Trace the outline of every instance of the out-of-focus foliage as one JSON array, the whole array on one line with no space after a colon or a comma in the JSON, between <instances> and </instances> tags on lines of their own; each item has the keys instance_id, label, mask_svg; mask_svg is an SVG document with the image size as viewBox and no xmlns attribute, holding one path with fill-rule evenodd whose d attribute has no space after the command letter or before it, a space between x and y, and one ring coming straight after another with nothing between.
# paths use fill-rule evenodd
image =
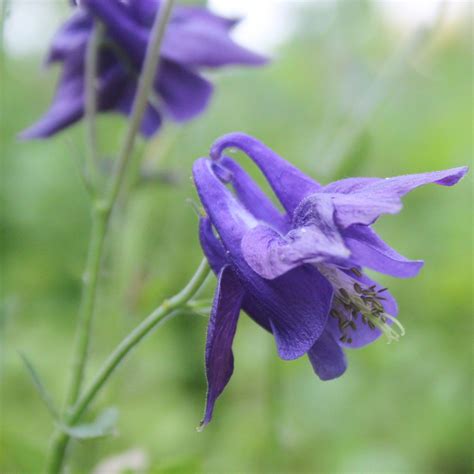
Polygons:
<instances>
[{"instance_id":1,"label":"out-of-focus foliage","mask_svg":"<svg viewBox=\"0 0 474 474\"><path fill-rule=\"evenodd\" d=\"M405 197L405 210L398 216L384 217L377 226L384 238L409 257L427 260L419 278L403 281L382 278L397 298L407 334L400 343L387 346L383 341L349 354L350 367L344 378L328 383L319 382L306 359L286 363L277 359L272 339L245 316L240 320L235 344L235 375L216 407L214 422L201 434L195 431L204 407L205 383L203 364L206 318L186 316L177 318L147 339L122 366L96 404L85 423L112 404L120 409L117 436L75 444L71 473L88 472L107 457L136 447L148 453L151 473L264 472L420 472L441 473L470 472L472 265L472 175L468 178L453 190L430 185ZM218 75L216 96L207 114L181 129L168 127L145 149L147 177L168 175L170 183L148 179L133 185L128 202L117 212L107 252L88 375L92 373L120 338L163 299L181 287L200 260L195 213L185 199L195 197L190 177L192 160L207 153L208 147L219 134L240 129L256 136L307 172L324 180L350 174L384 176L441 169L470 163L472 149L472 72L469 40L473 32L468 21L436 32L411 45L387 27L377 10L365 2L344 2L336 8L325 2L301 10L300 25L295 34L276 54L273 64L261 70L236 70ZM17 143L15 134L39 116L51 98L55 73L40 71L40 58L5 57L0 79L2 99L0 133L2 168L1 213L2 249L2 393L0 471L4 473L40 473L53 423L36 392L17 352L21 350L31 359L57 401L64 392L89 229L88 200L77 171L83 152L81 125L47 142ZM124 127L122 118L110 116L100 121L102 149L109 159L119 144ZM206 291L211 295L215 282L212 278Z\"/></svg>"}]
</instances>

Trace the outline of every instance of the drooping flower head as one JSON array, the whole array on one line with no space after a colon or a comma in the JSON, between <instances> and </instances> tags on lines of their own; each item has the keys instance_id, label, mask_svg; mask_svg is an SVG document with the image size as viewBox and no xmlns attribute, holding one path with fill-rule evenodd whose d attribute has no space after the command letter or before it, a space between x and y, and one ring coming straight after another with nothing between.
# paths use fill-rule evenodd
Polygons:
<instances>
[{"instance_id":1,"label":"drooping flower head","mask_svg":"<svg viewBox=\"0 0 474 474\"><path fill-rule=\"evenodd\" d=\"M70 19L61 27L54 38L46 63L61 63L63 68L52 105L43 117L29 128L22 132L21 137L28 139L49 137L76 122L84 115L85 101L85 58L88 43L91 37L95 17L105 25L105 34L99 50L97 88L97 107L100 112L116 112L126 115L130 114L137 86L137 80L143 63L153 21L160 6L160 0L82 0ZM203 68L218 68L231 65L257 66L264 63L266 59L234 43L228 34L238 21L223 18L199 7L176 6L173 10L162 45L159 69L141 127L141 134L148 138L159 129L164 118L179 122L191 119L202 112L206 107L212 94L212 85L198 71Z\"/></svg>"},{"instance_id":2,"label":"drooping flower head","mask_svg":"<svg viewBox=\"0 0 474 474\"><path fill-rule=\"evenodd\" d=\"M210 157L197 160L193 169L195 185L207 215L200 220L200 241L205 254L218 279L217 287L209 323L206 347L206 366L208 389L203 426L211 420L215 401L224 389L233 372L232 343L241 309L274 336L279 356L288 360L307 355L317 375L324 381L339 377L346 369L345 349L365 346L384 334L389 341L396 340L405 332L397 319L397 305L390 293L364 274L365 268L402 278L415 276L424 262L408 260L386 244L370 227L382 213L398 213L402 207L400 197L417 187L431 182L450 187L457 183L468 170L464 167L435 172L387 178L348 178L323 186L307 176L255 139L241 133L233 133L218 139L211 148ZM284 208L282 213L237 163L224 155L225 148L237 148L247 154L260 169Z\"/></svg>"}]
</instances>

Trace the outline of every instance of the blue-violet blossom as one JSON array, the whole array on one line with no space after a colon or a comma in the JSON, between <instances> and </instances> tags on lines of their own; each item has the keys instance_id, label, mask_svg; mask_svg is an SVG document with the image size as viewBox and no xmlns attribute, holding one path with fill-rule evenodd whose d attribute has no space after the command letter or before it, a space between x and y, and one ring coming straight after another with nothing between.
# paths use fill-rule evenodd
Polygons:
<instances>
[{"instance_id":1,"label":"blue-violet blossom","mask_svg":"<svg viewBox=\"0 0 474 474\"><path fill-rule=\"evenodd\" d=\"M254 138L241 133L232 133L217 140L211 148L210 157L197 160L193 169L194 181L206 214L200 221L200 239L203 250L213 270L219 277L208 328L205 358L208 390L203 426L211 420L215 401L224 389L233 372L232 344L241 308L274 336L279 356L287 361L307 354L317 376L324 380L335 379L347 370L343 348L359 348L372 342L383 334L392 342L405 332L397 319L397 304L389 292L363 273L363 267L400 278L415 276L424 262L408 260L390 247L370 227L381 214L399 212L402 206L400 198L414 188L431 182L452 187L468 172L466 167L428 173L408 175L391 178L347 178L323 186L307 176ZM282 213L238 164L222 153L230 146L247 154L261 170L284 208Z\"/></svg>"},{"instance_id":2,"label":"blue-violet blossom","mask_svg":"<svg viewBox=\"0 0 474 474\"><path fill-rule=\"evenodd\" d=\"M160 5L160 0L82 0L70 19L60 28L53 40L46 64L60 62L63 67L62 72L52 105L42 118L21 134L22 138L29 139L49 137L76 122L84 115L85 101L85 60L87 45L91 37L95 17L105 25L105 34L99 50L97 87L97 107L100 112L113 111L126 115L130 114L137 86L137 81L143 62L154 17ZM265 63L265 58L238 45L228 35L238 21L216 16L202 7L178 6L173 9L162 45L159 69L141 127L142 136L150 137L159 129L164 117L179 122L191 119L202 112L206 107L212 94L212 86L198 71L203 68L217 68L230 65L241 65L256 66Z\"/></svg>"}]
</instances>

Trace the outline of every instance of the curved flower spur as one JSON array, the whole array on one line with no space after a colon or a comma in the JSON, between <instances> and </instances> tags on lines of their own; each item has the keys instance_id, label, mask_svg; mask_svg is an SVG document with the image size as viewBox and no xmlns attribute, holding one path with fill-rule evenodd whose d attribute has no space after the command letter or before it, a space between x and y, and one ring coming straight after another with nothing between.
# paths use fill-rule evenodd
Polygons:
<instances>
[{"instance_id":1,"label":"curved flower spur","mask_svg":"<svg viewBox=\"0 0 474 474\"><path fill-rule=\"evenodd\" d=\"M397 319L397 303L389 292L363 273L363 267L400 278L415 276L424 262L408 260L390 247L370 227L382 213L398 213L402 206L400 198L416 187L430 183L448 186L456 184L467 172L466 166L449 170L387 178L347 178L324 186L305 175L256 139L241 133L232 133L217 140L211 148L210 157L196 160L193 170L195 185L207 215L200 220L200 239L203 250L213 270L219 277L208 328L205 359L208 389L203 426L211 420L215 401L224 389L233 372L232 344L241 308L260 325L273 334L280 358L288 360L295 359L307 354L316 374L323 380L330 380L343 374L347 366L343 348L358 348L371 343L383 334L391 343L405 333ZM242 150L260 168L285 210L282 214L244 170L223 152L230 147Z\"/></svg>"},{"instance_id":2,"label":"curved flower spur","mask_svg":"<svg viewBox=\"0 0 474 474\"><path fill-rule=\"evenodd\" d=\"M87 46L92 36L95 18L101 21L105 27L98 58L97 107L100 112L114 111L128 116L131 112L139 75L143 62L155 14L160 7L160 0L82 0L71 17L59 30L53 40L46 64L62 63L63 69L51 107L41 119L20 134L22 138L29 139L49 137L80 120L84 114L85 104L85 67ZM141 126L142 136L150 137L160 128L163 117L178 122L190 120L204 111L212 94L212 85L198 72L203 68L218 68L231 65L259 66L265 63L267 59L236 44L230 37L230 31L238 22L215 15L203 8L177 5L173 10L163 41L159 71L154 82L154 96L150 98Z\"/></svg>"}]
</instances>

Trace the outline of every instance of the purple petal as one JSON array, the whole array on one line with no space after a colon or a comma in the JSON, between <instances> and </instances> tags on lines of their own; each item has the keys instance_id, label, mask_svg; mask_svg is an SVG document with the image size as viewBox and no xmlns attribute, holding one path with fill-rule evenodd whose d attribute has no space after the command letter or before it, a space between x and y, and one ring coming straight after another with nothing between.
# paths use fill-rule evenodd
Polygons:
<instances>
[{"instance_id":1,"label":"purple petal","mask_svg":"<svg viewBox=\"0 0 474 474\"><path fill-rule=\"evenodd\" d=\"M247 266L242 258L233 261L237 267L242 283L256 306L251 313L258 309L260 319L269 320L275 339L279 355L282 359L289 360L298 358L305 354L319 337L324 329L332 299L332 287L326 279L313 267L308 265L296 268L273 280L267 280L260 277Z\"/></svg>"},{"instance_id":2,"label":"purple petal","mask_svg":"<svg viewBox=\"0 0 474 474\"><path fill-rule=\"evenodd\" d=\"M160 72L158 77L155 82L155 90L163 100L163 107L171 116L175 120L179 122L189 120L202 112L207 106L211 97L213 88L209 82L196 73L176 63L166 60L162 60Z\"/></svg>"},{"instance_id":3,"label":"purple petal","mask_svg":"<svg viewBox=\"0 0 474 474\"><path fill-rule=\"evenodd\" d=\"M211 223L209 218L200 218L199 233L200 242L209 264L216 275L218 275L221 270L228 262L226 258L226 251L222 244L214 234ZM250 295L246 293L243 300L242 308L252 319L269 332L271 332L271 327L266 315L262 312L257 301Z\"/></svg>"},{"instance_id":4,"label":"purple petal","mask_svg":"<svg viewBox=\"0 0 474 474\"><path fill-rule=\"evenodd\" d=\"M386 274L401 278L413 277L417 275L423 265L423 260L409 260L398 253L384 242L373 230L365 226L355 225L347 229L344 234L345 242L351 251L353 260L359 265Z\"/></svg>"},{"instance_id":5,"label":"purple petal","mask_svg":"<svg viewBox=\"0 0 474 474\"><path fill-rule=\"evenodd\" d=\"M368 186L367 191L371 193L383 194L391 193L400 197L420 186L427 184L434 183L445 186L454 186L467 172L469 167L459 167L446 170L426 173L406 175L397 177L383 179Z\"/></svg>"},{"instance_id":6,"label":"purple petal","mask_svg":"<svg viewBox=\"0 0 474 474\"><path fill-rule=\"evenodd\" d=\"M77 122L84 115L84 68L83 57L79 54L74 54L68 58L64 65L63 73L59 82L57 90L51 106L44 116L32 126L20 134L21 139L46 138ZM97 101L98 111L108 111L115 107L117 103L127 98L122 96L128 79L124 69L116 61L114 56L110 54L102 54L100 60L100 68L98 80Z\"/></svg>"},{"instance_id":7,"label":"purple petal","mask_svg":"<svg viewBox=\"0 0 474 474\"><path fill-rule=\"evenodd\" d=\"M231 172L230 181L241 203L259 220L270 223L280 231L285 232L290 229L290 227L287 215L283 215L249 175L234 161L228 157L224 157L221 162L223 166Z\"/></svg>"},{"instance_id":8,"label":"purple petal","mask_svg":"<svg viewBox=\"0 0 474 474\"><path fill-rule=\"evenodd\" d=\"M381 178L371 177L351 177L330 183L322 188L320 192L331 193L340 193L347 194L362 191L369 185L373 183L378 182Z\"/></svg>"},{"instance_id":9,"label":"purple petal","mask_svg":"<svg viewBox=\"0 0 474 474\"><path fill-rule=\"evenodd\" d=\"M200 426L204 426L211 421L215 402L224 389L230 379L233 372L233 362L232 344L235 334L244 291L230 266L224 266L220 272L213 305L208 326L205 360L206 364L206 373L208 385L205 413Z\"/></svg>"},{"instance_id":10,"label":"purple petal","mask_svg":"<svg viewBox=\"0 0 474 474\"><path fill-rule=\"evenodd\" d=\"M217 231L223 243L227 250L237 249L240 254L240 242L246 231L258 224L258 222L235 198L222 182L218 179L213 170L213 164L209 159L201 158L194 163L193 170L194 181L201 201L205 209Z\"/></svg>"},{"instance_id":11,"label":"purple petal","mask_svg":"<svg viewBox=\"0 0 474 474\"><path fill-rule=\"evenodd\" d=\"M291 216L299 203L305 197L318 191L321 187L318 183L311 179L289 163L283 159L262 143L254 138L243 133L236 132L223 136L216 141L211 148L210 155L213 160L220 160L226 148L236 148L241 150L249 156L261 170L266 177L272 188L286 210Z\"/></svg>"},{"instance_id":12,"label":"purple petal","mask_svg":"<svg viewBox=\"0 0 474 474\"><path fill-rule=\"evenodd\" d=\"M308 352L308 356L315 372L321 380L329 380L334 379L342 375L345 371L347 367L347 362L344 352L328 330L326 329Z\"/></svg>"},{"instance_id":13,"label":"purple petal","mask_svg":"<svg viewBox=\"0 0 474 474\"><path fill-rule=\"evenodd\" d=\"M294 228L284 236L268 226L261 225L252 229L245 234L241 244L243 256L254 271L265 278L271 279L277 277L294 268L305 263L327 261L343 264L349 256L349 251L346 247L334 220L334 208L331 197L324 194L317 193L309 196L302 201L294 212L293 222Z\"/></svg>"},{"instance_id":14,"label":"purple petal","mask_svg":"<svg viewBox=\"0 0 474 474\"><path fill-rule=\"evenodd\" d=\"M329 194L332 198L336 211L336 220L340 227L346 228L354 224L362 224L369 225L373 223L381 214L386 213L394 214L399 212L403 208L400 200L397 196L383 195L375 198L371 193L359 193L349 194Z\"/></svg>"},{"instance_id":15,"label":"purple petal","mask_svg":"<svg viewBox=\"0 0 474 474\"><path fill-rule=\"evenodd\" d=\"M62 75L60 80L52 103L49 109L38 121L28 128L20 133L19 137L22 139L31 139L46 138L54 134L76 122L82 117L84 109L84 82L83 65L80 55L74 55L65 63Z\"/></svg>"},{"instance_id":16,"label":"purple petal","mask_svg":"<svg viewBox=\"0 0 474 474\"><path fill-rule=\"evenodd\" d=\"M315 263L325 261L338 261L347 259L350 254L339 234L328 236L316 226L301 227L291 231L284 237L272 228L265 225L259 225L246 233L242 241L242 252L246 261L255 272L264 278L269 279L275 278L298 266L308 263Z\"/></svg>"},{"instance_id":17,"label":"purple petal","mask_svg":"<svg viewBox=\"0 0 474 474\"><path fill-rule=\"evenodd\" d=\"M233 18L226 18L215 14L208 10L208 9L196 6L187 6L177 5L174 9L171 23L192 23L196 22L209 24L208 25L213 28L220 28L224 30L228 30L234 27L240 20ZM148 0L140 0L144 2Z\"/></svg>"},{"instance_id":18,"label":"purple petal","mask_svg":"<svg viewBox=\"0 0 474 474\"><path fill-rule=\"evenodd\" d=\"M212 229L212 225L210 219L206 217L201 217L199 221L199 233L200 243L208 262L215 274L219 274L222 268L227 263L226 258L225 249L215 235Z\"/></svg>"},{"instance_id":19,"label":"purple petal","mask_svg":"<svg viewBox=\"0 0 474 474\"><path fill-rule=\"evenodd\" d=\"M57 61L63 61L73 52L81 49L85 50L86 45L91 33L93 22L91 16L83 11L78 11L74 13L72 17L65 22L54 36L46 61L47 64Z\"/></svg>"},{"instance_id":20,"label":"purple petal","mask_svg":"<svg viewBox=\"0 0 474 474\"><path fill-rule=\"evenodd\" d=\"M264 321L269 320L277 345L280 356L285 359L297 358L306 353L320 335L325 326L332 297L332 287L316 269L308 266L297 268L273 280L265 280L252 271L243 258L240 247L240 243L245 232L259 223L235 198L214 173L212 161L200 158L194 165L193 172L195 184L206 212L217 231L226 250L227 259L236 271L247 293L255 306L252 311L258 312L258 316Z\"/></svg>"},{"instance_id":21,"label":"purple petal","mask_svg":"<svg viewBox=\"0 0 474 474\"><path fill-rule=\"evenodd\" d=\"M328 185L323 188L323 192L353 193L362 191L375 193L373 197L385 194L391 194L400 197L419 186L431 183L434 183L445 186L451 186L457 183L468 171L468 167L459 167L441 171L407 175L390 178L351 178L337 181Z\"/></svg>"},{"instance_id":22,"label":"purple petal","mask_svg":"<svg viewBox=\"0 0 474 474\"><path fill-rule=\"evenodd\" d=\"M181 22L170 23L166 32L162 48L162 54L166 58L188 66L203 67L217 67L240 64L257 66L265 64L266 58L239 45L231 39L227 30L204 17L197 17L192 20Z\"/></svg>"},{"instance_id":23,"label":"purple petal","mask_svg":"<svg viewBox=\"0 0 474 474\"><path fill-rule=\"evenodd\" d=\"M139 22L142 26L146 26L147 28L151 28L155 19L156 13L159 8L160 4L160 0L133 0L129 2L129 7L130 13L137 22Z\"/></svg>"},{"instance_id":24,"label":"purple petal","mask_svg":"<svg viewBox=\"0 0 474 474\"><path fill-rule=\"evenodd\" d=\"M80 120L83 115L83 103L79 98L75 100L68 100L67 102L59 101L55 101L47 112L36 122L31 126L21 132L18 137L23 140L27 140L47 138L55 134Z\"/></svg>"},{"instance_id":25,"label":"purple petal","mask_svg":"<svg viewBox=\"0 0 474 474\"><path fill-rule=\"evenodd\" d=\"M169 24L185 24L197 22L200 24L204 22L213 28L220 28L224 30L228 30L234 26L239 21L234 19L228 19L214 14L204 8L192 6L186 6L176 5L173 10ZM160 4L160 0L133 0L130 4L130 10L135 19L145 26L151 27L157 10Z\"/></svg>"},{"instance_id":26,"label":"purple petal","mask_svg":"<svg viewBox=\"0 0 474 474\"><path fill-rule=\"evenodd\" d=\"M140 129L141 134L146 138L150 138L152 136L160 129L162 122L162 118L159 110L153 105L149 103L145 110ZM115 105L116 110L126 116L129 116L131 113L136 92L136 83L130 82L124 89Z\"/></svg>"},{"instance_id":27,"label":"purple petal","mask_svg":"<svg viewBox=\"0 0 474 474\"><path fill-rule=\"evenodd\" d=\"M144 58L147 46L149 31L134 20L130 13L128 6L118 1L90 0L82 0L81 4L86 10L100 19L106 27L108 33L119 46L125 50L130 61L138 68L140 68Z\"/></svg>"}]
</instances>

